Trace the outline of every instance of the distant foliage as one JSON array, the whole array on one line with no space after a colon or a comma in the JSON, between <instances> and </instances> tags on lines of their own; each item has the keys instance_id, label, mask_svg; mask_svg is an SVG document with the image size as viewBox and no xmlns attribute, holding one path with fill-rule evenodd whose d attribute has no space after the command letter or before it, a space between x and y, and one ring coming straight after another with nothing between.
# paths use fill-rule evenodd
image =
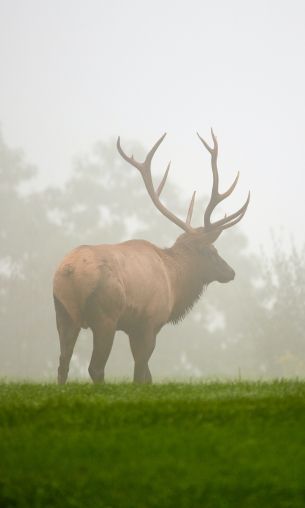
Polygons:
<instances>
[{"instance_id":1,"label":"distant foliage","mask_svg":"<svg viewBox=\"0 0 305 508\"><path fill-rule=\"evenodd\" d=\"M63 188L49 188L40 192L28 192L37 170L26 163L21 152L10 149L0 137L0 303L1 337L0 376L28 377L35 378L55 377L59 349L52 298L52 277L57 264L66 252L80 244L118 242L132 237L145 238L161 246L169 246L181 232L158 213L147 198L138 174L117 156L114 141L97 144L90 155L84 156L76 163L72 176ZM305 375L305 341L304 330L305 254L294 247L287 253L276 243L271 257L258 257L248 253L247 240L239 231L232 231L223 234L217 243L217 248L237 273L236 281L227 285L212 284L185 321L177 326L167 326L160 335L157 348L152 360L153 369L159 378L194 378L203 376L258 377ZM109 362L108 375L131 378L132 362L126 337L119 334ZM86 377L92 341L91 334L84 332L78 342L72 364L72 374ZM175 212L184 216L186 203L181 203L180 193L171 180L164 193L164 199ZM194 224L201 225L202 210L198 201ZM134 143L133 150L140 157L143 150Z\"/></svg>"},{"instance_id":2,"label":"distant foliage","mask_svg":"<svg viewBox=\"0 0 305 508\"><path fill-rule=\"evenodd\" d=\"M265 285L263 289L263 299L266 310L265 328L266 338L266 350L270 349L272 365L265 367L273 369L275 374L296 376L305 374L305 249L297 249L293 244L288 252L281 246L280 241L275 241L272 257L265 262L264 269Z\"/></svg>"}]
</instances>

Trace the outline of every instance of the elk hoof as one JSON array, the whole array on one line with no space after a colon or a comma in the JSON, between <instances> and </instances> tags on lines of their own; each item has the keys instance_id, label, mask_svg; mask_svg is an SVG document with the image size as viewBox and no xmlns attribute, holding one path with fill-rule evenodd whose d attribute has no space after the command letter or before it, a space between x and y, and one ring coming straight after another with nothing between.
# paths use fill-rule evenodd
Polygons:
<instances>
[{"instance_id":1,"label":"elk hoof","mask_svg":"<svg viewBox=\"0 0 305 508\"><path fill-rule=\"evenodd\" d=\"M88 371L91 378L94 384L102 384L104 381L104 372L97 372L92 369L89 367Z\"/></svg>"},{"instance_id":2,"label":"elk hoof","mask_svg":"<svg viewBox=\"0 0 305 508\"><path fill-rule=\"evenodd\" d=\"M62 375L58 374L58 376L57 381L58 385L64 385L66 383L67 379L67 375Z\"/></svg>"}]
</instances>

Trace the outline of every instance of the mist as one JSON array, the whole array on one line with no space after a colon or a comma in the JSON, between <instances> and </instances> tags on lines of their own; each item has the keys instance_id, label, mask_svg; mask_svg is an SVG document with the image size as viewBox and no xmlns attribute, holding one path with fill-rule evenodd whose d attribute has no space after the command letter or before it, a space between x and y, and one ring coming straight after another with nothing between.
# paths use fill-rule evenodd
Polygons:
<instances>
[{"instance_id":1,"label":"mist","mask_svg":"<svg viewBox=\"0 0 305 508\"><path fill-rule=\"evenodd\" d=\"M181 231L158 213L145 194L138 172L121 161L114 145L119 134L126 147L140 159L164 131L168 133L154 160L153 173L157 184L169 160L172 164L163 199L184 219L193 189L198 190L193 225L200 226L212 183L210 161L196 135L196 130L209 141L212 126L219 141L220 188L226 189L239 169L241 177L234 195L218 210L215 219L238 209L251 189L251 202L242 223L221 235L215 246L236 272L236 281L225 285L213 283L183 322L163 328L150 364L155 380L221 377L263 378L304 376L305 371L304 248L305 119L305 62L304 3L300 1L284 2L170 2L44 1L0 1L0 52L2 65L0 99L1 148L0 155L0 239L1 378L55 379L59 350L52 296L52 276L63 255L78 244L118 243L129 238L144 238L162 247L171 246ZM106 370L107 379L131 379L133 364L127 337L118 333ZM92 349L92 333L83 331L77 343L70 370L71 378L89 379L87 371Z\"/></svg>"}]
</instances>

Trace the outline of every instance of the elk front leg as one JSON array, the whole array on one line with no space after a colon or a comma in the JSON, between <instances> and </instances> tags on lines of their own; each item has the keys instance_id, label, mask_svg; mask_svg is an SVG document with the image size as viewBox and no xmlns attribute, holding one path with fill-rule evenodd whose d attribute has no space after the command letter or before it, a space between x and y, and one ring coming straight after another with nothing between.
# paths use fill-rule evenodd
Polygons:
<instances>
[{"instance_id":1,"label":"elk front leg","mask_svg":"<svg viewBox=\"0 0 305 508\"><path fill-rule=\"evenodd\" d=\"M142 334L133 334L129 336L131 350L134 358L135 363L134 368L134 382L139 383L152 383L152 378L148 364L148 362L154 350L156 343L156 334L151 331L149 332L145 332Z\"/></svg>"},{"instance_id":2,"label":"elk front leg","mask_svg":"<svg viewBox=\"0 0 305 508\"><path fill-rule=\"evenodd\" d=\"M90 364L88 369L90 376L94 383L102 383L104 380L104 370L112 348L116 329L116 324L112 319L103 318L92 327L93 335L93 350L91 359Z\"/></svg>"}]
</instances>

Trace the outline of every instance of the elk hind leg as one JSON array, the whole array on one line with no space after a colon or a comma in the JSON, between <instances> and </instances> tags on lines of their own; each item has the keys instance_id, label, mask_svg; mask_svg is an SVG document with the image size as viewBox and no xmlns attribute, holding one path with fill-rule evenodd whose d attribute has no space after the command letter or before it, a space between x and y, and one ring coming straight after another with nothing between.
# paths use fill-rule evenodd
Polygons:
<instances>
[{"instance_id":1,"label":"elk hind leg","mask_svg":"<svg viewBox=\"0 0 305 508\"><path fill-rule=\"evenodd\" d=\"M65 384L68 376L70 362L73 352L76 341L80 331L80 327L76 326L63 306L56 298L54 298L56 314L57 329L58 331L60 343L60 352L58 372L58 384Z\"/></svg>"},{"instance_id":2,"label":"elk hind leg","mask_svg":"<svg viewBox=\"0 0 305 508\"><path fill-rule=\"evenodd\" d=\"M116 329L116 323L111 318L99 317L101 318L92 325L93 337L93 352L88 370L91 378L94 383L102 383L104 380L104 370L112 348Z\"/></svg>"}]
</instances>

